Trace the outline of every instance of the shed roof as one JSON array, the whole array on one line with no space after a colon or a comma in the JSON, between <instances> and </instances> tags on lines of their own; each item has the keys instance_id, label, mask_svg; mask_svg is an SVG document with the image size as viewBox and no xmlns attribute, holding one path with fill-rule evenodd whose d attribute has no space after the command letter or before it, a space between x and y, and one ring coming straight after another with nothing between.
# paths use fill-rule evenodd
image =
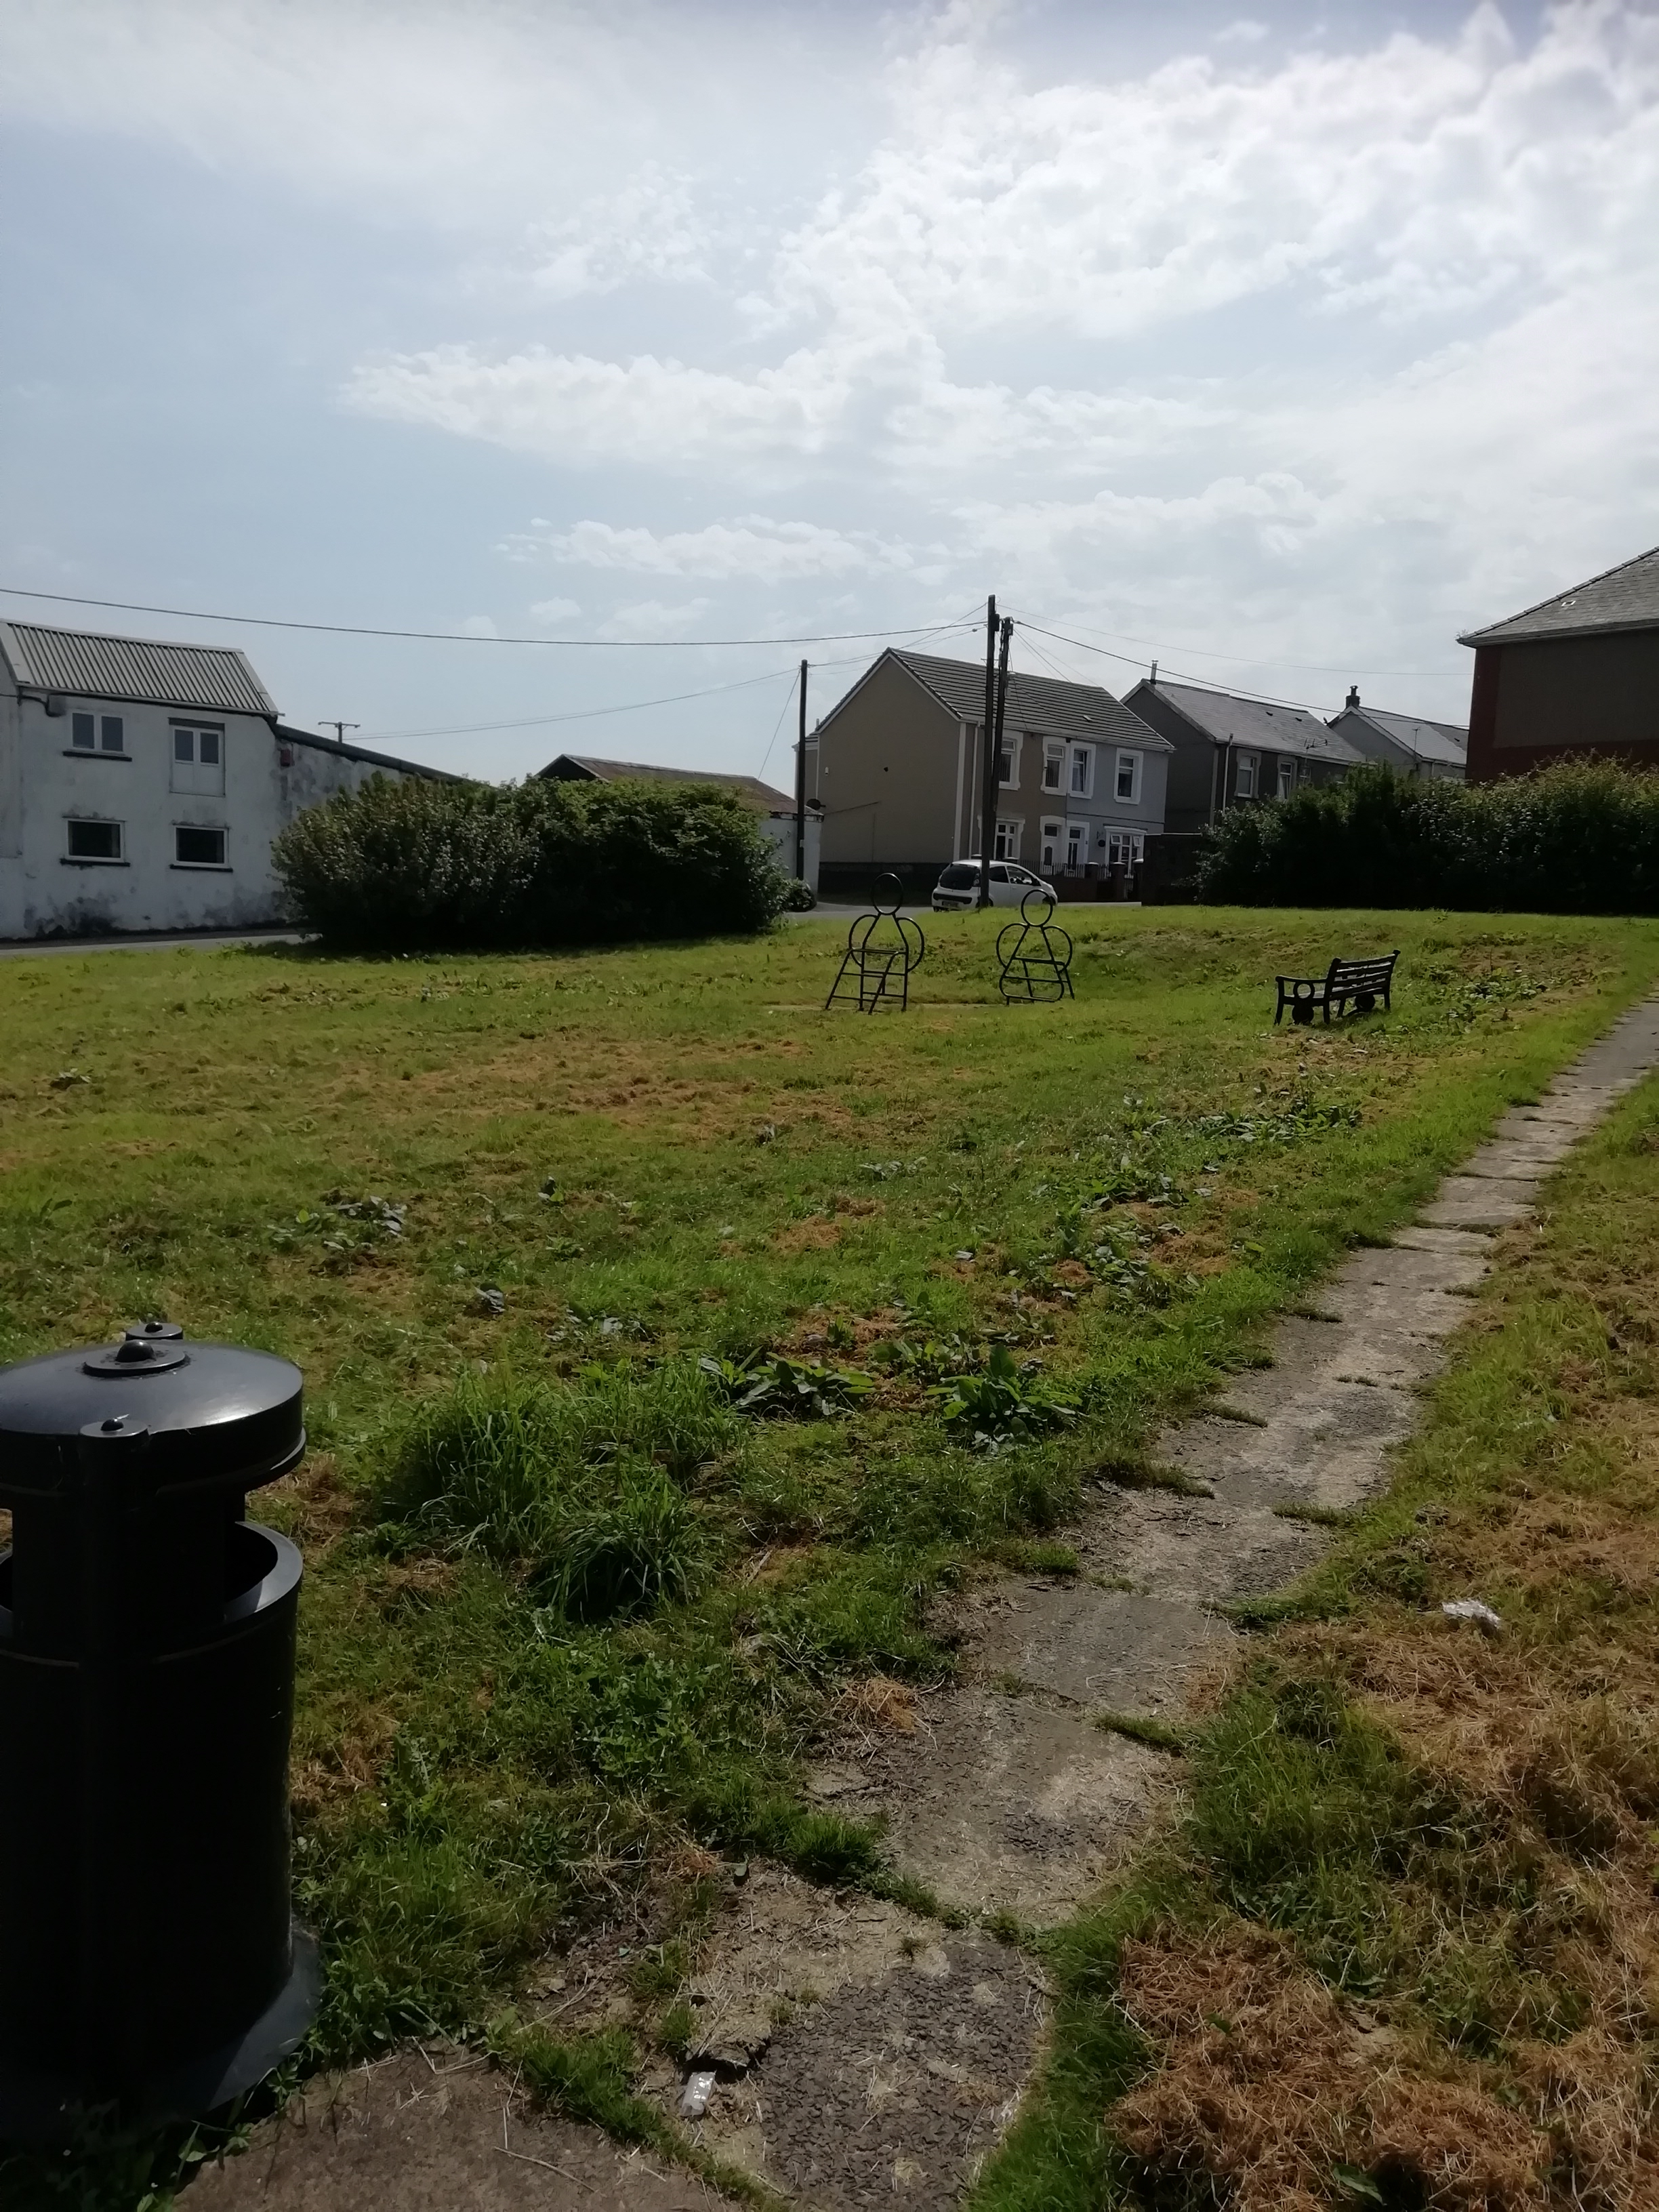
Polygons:
<instances>
[{"instance_id":1,"label":"shed roof","mask_svg":"<svg viewBox=\"0 0 1659 2212\"><path fill-rule=\"evenodd\" d=\"M1310 710L1160 678L1154 688L1146 678L1128 695L1131 702L1145 690L1173 707L1201 733L1218 744L1234 743L1249 748L1327 761L1345 767L1357 765L1364 756Z\"/></svg>"},{"instance_id":2,"label":"shed roof","mask_svg":"<svg viewBox=\"0 0 1659 2212\"><path fill-rule=\"evenodd\" d=\"M757 813L794 813L794 798L750 775L618 761L562 753L538 773L541 777L560 780L633 781L708 785L731 790Z\"/></svg>"},{"instance_id":3,"label":"shed roof","mask_svg":"<svg viewBox=\"0 0 1659 2212\"><path fill-rule=\"evenodd\" d=\"M422 763L417 763L367 747L329 738L278 721L276 726L277 738L285 743L299 744L335 757L430 780L454 781L473 781L459 774Z\"/></svg>"},{"instance_id":4,"label":"shed roof","mask_svg":"<svg viewBox=\"0 0 1659 2212\"><path fill-rule=\"evenodd\" d=\"M1172 750L1166 739L1149 729L1102 687L1011 671L1004 725L1007 731L1091 738L1154 750ZM984 665L890 648L878 658L823 720L827 726L884 662L894 661L933 695L955 720L977 726L984 719Z\"/></svg>"},{"instance_id":5,"label":"shed roof","mask_svg":"<svg viewBox=\"0 0 1659 2212\"><path fill-rule=\"evenodd\" d=\"M17 684L73 696L210 711L244 713L273 719L278 710L241 650L92 633L26 622L0 621L0 648Z\"/></svg>"},{"instance_id":6,"label":"shed roof","mask_svg":"<svg viewBox=\"0 0 1659 2212\"><path fill-rule=\"evenodd\" d=\"M1469 646L1526 641L1562 636L1659 628L1659 547L1654 548L1514 616L1481 629L1462 634L1458 641Z\"/></svg>"},{"instance_id":7,"label":"shed roof","mask_svg":"<svg viewBox=\"0 0 1659 2212\"><path fill-rule=\"evenodd\" d=\"M1421 761L1462 767L1467 764L1468 727L1382 710L1362 704L1347 709L1332 725L1338 729L1349 714L1357 714Z\"/></svg>"}]
</instances>

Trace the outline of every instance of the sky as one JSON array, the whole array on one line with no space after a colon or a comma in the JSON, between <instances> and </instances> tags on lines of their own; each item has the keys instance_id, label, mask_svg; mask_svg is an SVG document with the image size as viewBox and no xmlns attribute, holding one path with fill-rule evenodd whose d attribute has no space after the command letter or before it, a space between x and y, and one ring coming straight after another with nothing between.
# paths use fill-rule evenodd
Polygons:
<instances>
[{"instance_id":1,"label":"sky","mask_svg":"<svg viewBox=\"0 0 1659 2212\"><path fill-rule=\"evenodd\" d=\"M288 720L482 776L523 775L562 750L764 775L787 785L799 659L816 720L890 640L977 658L988 592L1015 619L1014 665L1130 689L1148 667L1337 711L1352 682L1376 706L1466 720L1472 656L1455 637L1659 543L1659 0L1372 3L1372 0L965 0L883 9L842 0L0 0L0 586L181 611L145 614L3 595L3 615L244 647ZM398 640L253 625L247 618L459 635Z\"/></svg>"}]
</instances>

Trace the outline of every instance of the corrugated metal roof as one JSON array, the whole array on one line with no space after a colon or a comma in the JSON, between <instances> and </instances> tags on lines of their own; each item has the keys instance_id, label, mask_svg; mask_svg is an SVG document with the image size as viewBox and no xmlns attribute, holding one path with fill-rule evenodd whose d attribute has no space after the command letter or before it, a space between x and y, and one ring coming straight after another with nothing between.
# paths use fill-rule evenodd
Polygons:
<instances>
[{"instance_id":1,"label":"corrugated metal roof","mask_svg":"<svg viewBox=\"0 0 1659 2212\"><path fill-rule=\"evenodd\" d=\"M635 781L703 784L731 790L755 811L764 813L795 812L794 799L752 776L609 760L593 757L562 754L538 774L562 781L586 778L604 781Z\"/></svg>"},{"instance_id":2,"label":"corrugated metal roof","mask_svg":"<svg viewBox=\"0 0 1659 2212\"><path fill-rule=\"evenodd\" d=\"M1011 671L1005 715L1005 731L1089 738L1148 750L1174 750L1158 733L1152 732L1103 687ZM984 719L984 665L892 649L888 655L919 679L958 720L976 726Z\"/></svg>"},{"instance_id":3,"label":"corrugated metal roof","mask_svg":"<svg viewBox=\"0 0 1659 2212\"><path fill-rule=\"evenodd\" d=\"M1364 757L1310 710L1264 702L1159 678L1155 696L1171 703L1205 734L1219 743L1231 742L1255 750L1293 754L1348 767L1358 764ZM1129 697L1147 687L1144 681Z\"/></svg>"},{"instance_id":4,"label":"corrugated metal roof","mask_svg":"<svg viewBox=\"0 0 1659 2212\"><path fill-rule=\"evenodd\" d=\"M1467 763L1468 730L1464 726L1440 723L1360 705L1336 718L1338 730L1349 711L1358 714L1420 760L1463 767Z\"/></svg>"},{"instance_id":5,"label":"corrugated metal roof","mask_svg":"<svg viewBox=\"0 0 1659 2212\"><path fill-rule=\"evenodd\" d=\"M1629 629L1659 627L1659 550L1658 546L1515 616L1479 630L1461 635L1459 642L1472 646Z\"/></svg>"},{"instance_id":6,"label":"corrugated metal roof","mask_svg":"<svg viewBox=\"0 0 1659 2212\"><path fill-rule=\"evenodd\" d=\"M157 704L168 707L274 716L277 709L241 650L75 631L33 623L0 621L0 646L16 682L44 690L92 698Z\"/></svg>"}]
</instances>

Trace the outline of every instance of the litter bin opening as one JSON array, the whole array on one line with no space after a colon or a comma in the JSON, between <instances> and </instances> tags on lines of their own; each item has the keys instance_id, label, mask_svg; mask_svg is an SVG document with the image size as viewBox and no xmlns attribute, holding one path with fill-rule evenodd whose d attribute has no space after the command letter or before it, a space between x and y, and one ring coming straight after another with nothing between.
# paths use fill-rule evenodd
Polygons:
<instances>
[{"instance_id":1,"label":"litter bin opening","mask_svg":"<svg viewBox=\"0 0 1659 2212\"><path fill-rule=\"evenodd\" d=\"M236 1522L228 1528L224 1598L228 1608L234 1606L238 1600L246 1598L277 1567L280 1554L272 1536L256 1524Z\"/></svg>"}]
</instances>

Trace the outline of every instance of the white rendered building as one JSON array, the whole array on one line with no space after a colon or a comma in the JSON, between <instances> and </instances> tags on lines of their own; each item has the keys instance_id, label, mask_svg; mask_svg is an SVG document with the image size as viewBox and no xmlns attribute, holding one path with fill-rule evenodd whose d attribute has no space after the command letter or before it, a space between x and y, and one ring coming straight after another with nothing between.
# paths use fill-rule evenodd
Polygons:
<instances>
[{"instance_id":1,"label":"white rendered building","mask_svg":"<svg viewBox=\"0 0 1659 2212\"><path fill-rule=\"evenodd\" d=\"M442 774L286 726L246 655L239 650L121 637L17 621L0 621L0 939L263 927L287 918L270 853L273 836L302 810L374 776Z\"/></svg>"}]
</instances>

